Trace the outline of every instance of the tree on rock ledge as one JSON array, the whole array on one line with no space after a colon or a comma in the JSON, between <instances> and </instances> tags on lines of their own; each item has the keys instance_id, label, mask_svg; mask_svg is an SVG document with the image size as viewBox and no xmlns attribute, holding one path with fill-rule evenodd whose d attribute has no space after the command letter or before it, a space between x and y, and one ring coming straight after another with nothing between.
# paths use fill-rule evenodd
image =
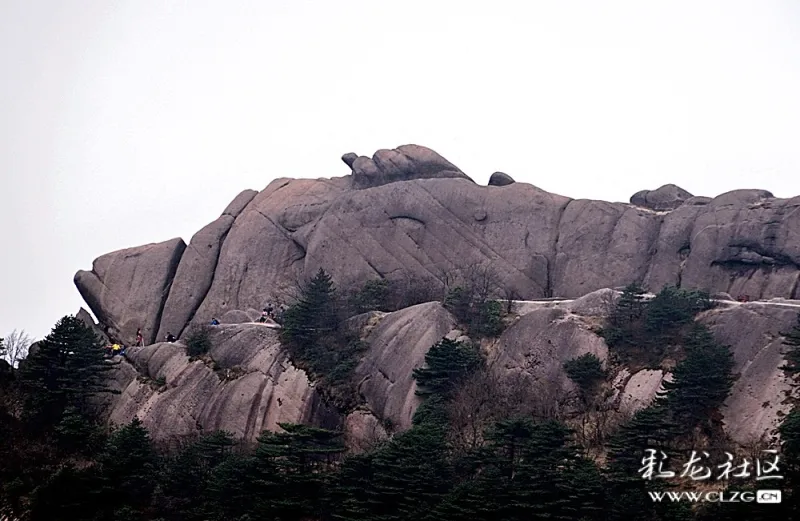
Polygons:
<instances>
[{"instance_id":1,"label":"tree on rock ledge","mask_svg":"<svg viewBox=\"0 0 800 521\"><path fill-rule=\"evenodd\" d=\"M20 369L20 382L27 393L26 414L41 426L58 422L65 408L73 407L85 416L94 412L89 399L99 393L112 392L106 386L106 373L114 367L105 360L102 344L91 329L74 316L66 316L59 320L49 335L39 342L39 349L25 360Z\"/></svg>"},{"instance_id":2,"label":"tree on rock ledge","mask_svg":"<svg viewBox=\"0 0 800 521\"><path fill-rule=\"evenodd\" d=\"M315 276L303 287L299 301L287 310L284 321L283 330L286 339L299 346L303 347L313 344L325 335L336 330L338 325L338 308L336 300L336 289L330 276L321 267Z\"/></svg>"}]
</instances>

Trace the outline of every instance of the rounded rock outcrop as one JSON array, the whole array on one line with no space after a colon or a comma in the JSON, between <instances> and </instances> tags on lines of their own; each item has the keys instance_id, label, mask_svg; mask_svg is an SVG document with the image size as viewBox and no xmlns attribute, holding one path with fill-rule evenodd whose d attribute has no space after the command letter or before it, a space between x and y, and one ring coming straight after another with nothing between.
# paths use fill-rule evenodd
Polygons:
<instances>
[{"instance_id":1,"label":"rounded rock outcrop","mask_svg":"<svg viewBox=\"0 0 800 521\"><path fill-rule=\"evenodd\" d=\"M349 168L350 166L351 170L355 161L358 157L358 155L352 152L344 154L341 158L342 160Z\"/></svg>"},{"instance_id":2,"label":"rounded rock outcrop","mask_svg":"<svg viewBox=\"0 0 800 521\"><path fill-rule=\"evenodd\" d=\"M469 177L454 165L432 150L422 146L413 145L404 145L392 150L384 149L379 150L370 158L364 156L356 157L354 153L345 154L341 159L352 168L352 187L356 189L362 189L374 187L396 182L416 179L447 178L459 178L471 181Z\"/></svg>"},{"instance_id":3,"label":"rounded rock outcrop","mask_svg":"<svg viewBox=\"0 0 800 521\"><path fill-rule=\"evenodd\" d=\"M515 181L512 177L505 173L501 172L494 172L489 179L488 186L504 186L509 185L515 183Z\"/></svg>"},{"instance_id":4,"label":"rounded rock outcrop","mask_svg":"<svg viewBox=\"0 0 800 521\"><path fill-rule=\"evenodd\" d=\"M666 184L655 190L642 190L631 196L629 203L656 211L667 211L676 209L689 199L693 197L691 193L673 184Z\"/></svg>"}]
</instances>

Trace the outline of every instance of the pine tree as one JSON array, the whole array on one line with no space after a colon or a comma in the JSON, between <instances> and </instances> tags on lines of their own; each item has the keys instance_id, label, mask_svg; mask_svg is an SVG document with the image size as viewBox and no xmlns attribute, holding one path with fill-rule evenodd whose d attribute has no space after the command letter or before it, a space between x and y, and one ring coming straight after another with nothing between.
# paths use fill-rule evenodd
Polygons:
<instances>
[{"instance_id":1,"label":"pine tree","mask_svg":"<svg viewBox=\"0 0 800 521\"><path fill-rule=\"evenodd\" d=\"M447 445L442 430L426 424L417 426L395 437L385 446L374 455L373 476L369 503L372 507L372 520L378 521L411 520L424 520L429 518L435 506L442 500L453 485L453 471L451 463L447 457Z\"/></svg>"},{"instance_id":2,"label":"pine tree","mask_svg":"<svg viewBox=\"0 0 800 521\"><path fill-rule=\"evenodd\" d=\"M370 491L374 481L374 454L367 453L350 456L343 463L334 477L331 495L331 518L340 521L364 521L373 519L374 504L371 500L372 495Z\"/></svg>"},{"instance_id":3,"label":"pine tree","mask_svg":"<svg viewBox=\"0 0 800 521\"><path fill-rule=\"evenodd\" d=\"M97 514L98 506L95 500L94 488L98 485L92 468L84 469L78 469L70 463L58 467L45 479L40 482L30 497L28 517L29 521L72 521L78 519L94 519Z\"/></svg>"},{"instance_id":4,"label":"pine tree","mask_svg":"<svg viewBox=\"0 0 800 521\"><path fill-rule=\"evenodd\" d=\"M287 310L284 318L283 333L288 340L297 345L302 349L309 349L319 339L337 329L339 320L336 297L336 289L330 276L321 267L316 275L303 287L299 301Z\"/></svg>"},{"instance_id":5,"label":"pine tree","mask_svg":"<svg viewBox=\"0 0 800 521\"><path fill-rule=\"evenodd\" d=\"M691 322L696 314L711 307L711 300L707 293L695 290L683 290L673 286L665 286L647 305L645 324L652 340L651 344L660 345L676 340L675 335L676 330L685 324Z\"/></svg>"},{"instance_id":6,"label":"pine tree","mask_svg":"<svg viewBox=\"0 0 800 521\"><path fill-rule=\"evenodd\" d=\"M669 414L665 406L659 403L638 411L633 417L610 441L608 459L606 470L608 493L610 503L609 514L611 519L617 521L658 519L654 507L647 494L652 485L644 481L639 471L647 449L660 450L666 448L666 444L673 436L668 419Z\"/></svg>"},{"instance_id":7,"label":"pine tree","mask_svg":"<svg viewBox=\"0 0 800 521\"><path fill-rule=\"evenodd\" d=\"M234 444L232 434L218 431L203 436L198 440L184 448L173 457L164 459L159 478L159 486L155 495L154 506L164 519L185 521L202 520L206 518L209 512L209 482L215 469L230 456L230 449Z\"/></svg>"},{"instance_id":8,"label":"pine tree","mask_svg":"<svg viewBox=\"0 0 800 521\"><path fill-rule=\"evenodd\" d=\"M602 330L602 335L610 347L625 347L636 343L640 338L641 323L646 306L644 298L645 290L637 283L632 283L625 287L621 295L609 317L607 326Z\"/></svg>"},{"instance_id":9,"label":"pine tree","mask_svg":"<svg viewBox=\"0 0 800 521\"><path fill-rule=\"evenodd\" d=\"M537 519L566 519L596 518L603 510L603 490L602 477L593 463L581 457L568 441L569 429L556 422L535 423L526 417L499 421L486 435L487 443L475 456L476 463L471 477L456 487L436 509L432 517L438 521L487 521L498 519L511 521Z\"/></svg>"},{"instance_id":10,"label":"pine tree","mask_svg":"<svg viewBox=\"0 0 800 521\"><path fill-rule=\"evenodd\" d=\"M281 423L282 432L265 431L258 439L256 454L258 468L254 483L258 493L257 511L260 517L267 519L289 519L318 518L323 512L323 506L327 503L328 483L333 465L344 450L340 433L305 425Z\"/></svg>"},{"instance_id":11,"label":"pine tree","mask_svg":"<svg viewBox=\"0 0 800 521\"><path fill-rule=\"evenodd\" d=\"M430 348L425 357L426 367L413 370L413 376L417 382L418 389L417 394L421 396L437 395L446 398L457 385L467 376L471 374L480 364L482 360L479 352L473 346L467 345L448 339L443 339Z\"/></svg>"},{"instance_id":12,"label":"pine tree","mask_svg":"<svg viewBox=\"0 0 800 521\"><path fill-rule=\"evenodd\" d=\"M105 360L101 343L92 330L86 326L78 319L72 316L66 316L59 321L48 336L39 343L39 349L27 358L20 371L20 380L27 395L26 412L39 424L51 424L59 420L65 408L69 406L74 407L82 414L91 416L94 411L90 399L99 393L111 392L106 385L107 372L114 367Z\"/></svg>"},{"instance_id":13,"label":"pine tree","mask_svg":"<svg viewBox=\"0 0 800 521\"><path fill-rule=\"evenodd\" d=\"M210 512L207 518L216 521L222 521L256 519L255 514L260 491L256 486L255 481L263 470L254 456L236 454L232 454L213 469L209 478L207 490L208 503Z\"/></svg>"},{"instance_id":14,"label":"pine tree","mask_svg":"<svg viewBox=\"0 0 800 521\"><path fill-rule=\"evenodd\" d=\"M708 422L730 393L734 380L732 373L734 365L733 356L728 348L717 343L708 329L700 324L695 324L685 343L686 358L675 367L672 381L662 384L667 395L661 399L666 401L667 406L678 422L686 428Z\"/></svg>"},{"instance_id":15,"label":"pine tree","mask_svg":"<svg viewBox=\"0 0 800 521\"><path fill-rule=\"evenodd\" d=\"M98 457L100 474L99 501L107 515L111 515L115 518L124 516L133 516L137 518L144 516L150 504L156 481L158 465L158 458L148 433L138 418L134 418L131 422L112 434L103 452Z\"/></svg>"},{"instance_id":16,"label":"pine tree","mask_svg":"<svg viewBox=\"0 0 800 521\"><path fill-rule=\"evenodd\" d=\"M619 300L611 317L612 324L618 327L623 327L631 323L643 315L645 306L644 299L645 289L637 282L633 282L624 288Z\"/></svg>"}]
</instances>

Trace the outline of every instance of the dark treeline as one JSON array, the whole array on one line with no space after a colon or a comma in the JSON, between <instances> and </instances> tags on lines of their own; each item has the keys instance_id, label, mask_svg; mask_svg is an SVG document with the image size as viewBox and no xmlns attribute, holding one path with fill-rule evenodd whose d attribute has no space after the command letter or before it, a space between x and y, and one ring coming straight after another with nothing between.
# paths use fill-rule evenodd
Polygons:
<instances>
[{"instance_id":1,"label":"dark treeline","mask_svg":"<svg viewBox=\"0 0 800 521\"><path fill-rule=\"evenodd\" d=\"M80 320L65 316L17 370L0 366L0 517L13 520L316 521L572 520L797 519L793 489L800 480L800 415L795 408L782 422L782 466L784 499L782 505L707 505L691 507L688 503L654 503L646 492L685 487L685 482L644 481L639 474L645 449L680 450L714 448L725 444L719 409L734 382L732 354L692 319L711 304L704 295L667 287L650 301L643 300L641 290L631 285L615 307L604 331L614 359L641 366L655 366L667 355L676 361L672 380L656 401L610 433L602 458L590 457L566 421L545 415L512 415L494 418L469 445L454 443L453 405L471 376L486 370L485 357L476 345L443 339L428 349L425 366L414 372L421 401L409 430L395 435L360 454L347 453L340 433L305 425L281 424L281 432L263 432L254 448L243 448L226 432L209 433L176 450L159 451L139 420L109 431L102 422L103 393L109 392L105 379L114 362L103 358L101 345ZM346 401L348 376L362 346L325 307L337 296L331 281L322 270L305 288L299 301L287 311L283 340L295 361L330 384L330 395L350 408L359 404ZM565 369L581 390L580 403L588 407L608 376L599 360L587 355L566 363ZM800 374L800 322L787 334L786 374ZM466 303L464 314L491 326L495 309ZM759 488L752 482L736 482L736 490Z\"/></svg>"}]
</instances>

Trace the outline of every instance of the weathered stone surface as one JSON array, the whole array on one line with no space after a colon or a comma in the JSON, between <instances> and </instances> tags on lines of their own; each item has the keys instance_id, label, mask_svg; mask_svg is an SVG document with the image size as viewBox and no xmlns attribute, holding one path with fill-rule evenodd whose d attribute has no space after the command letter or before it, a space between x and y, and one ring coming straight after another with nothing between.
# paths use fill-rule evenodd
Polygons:
<instances>
[{"instance_id":1,"label":"weathered stone surface","mask_svg":"<svg viewBox=\"0 0 800 521\"><path fill-rule=\"evenodd\" d=\"M613 310L620 294L609 288L605 288L590 293L573 301L567 305L567 309L576 314L589 317L607 317Z\"/></svg>"},{"instance_id":2,"label":"weathered stone surface","mask_svg":"<svg viewBox=\"0 0 800 521\"><path fill-rule=\"evenodd\" d=\"M568 203L561 216L551 279L550 295L569 297L577 297L598 289L597 280L604 280L604 287L624 286L632 281L643 280L653 253L653 246L659 230L659 217L649 212L634 207L598 201L574 200Z\"/></svg>"},{"instance_id":3,"label":"weathered stone surface","mask_svg":"<svg viewBox=\"0 0 800 521\"><path fill-rule=\"evenodd\" d=\"M190 321L205 297L212 283L221 247L234 221L234 217L225 214L195 234L191 240L179 263L171 289L167 298L156 339L163 339L169 330L178 337Z\"/></svg>"},{"instance_id":4,"label":"weathered stone surface","mask_svg":"<svg viewBox=\"0 0 800 521\"><path fill-rule=\"evenodd\" d=\"M367 280L380 277L397 282L413 281L438 289L443 275L475 265L489 265L497 272L503 288L514 289L519 298L578 297L604 287L621 287L638 280L655 292L667 283L759 298L800 297L800 198L776 199L764 190L739 190L712 199L692 197L672 211L659 212L626 204L571 199L546 192L523 182L501 188L477 186L436 153L418 146L378 151L373 158L353 158L353 175L331 179L277 179L252 199L252 191L240 194L219 219L196 234L181 262L174 281L138 261L126 260L147 283L128 284L131 270L117 263L111 276L80 272L75 280L101 324L129 335L140 325L154 324L145 337L150 340L169 329L176 333L192 323L204 323L231 310L261 309L267 302L289 302L296 281L309 278L322 266L340 287L361 286ZM98 274L118 252L97 259ZM360 176L370 189L354 189L354 178ZM170 282L172 286L161 314L161 306ZM134 313L128 309L131 297L136 304ZM125 251L145 251L153 245Z\"/></svg>"},{"instance_id":5,"label":"weathered stone surface","mask_svg":"<svg viewBox=\"0 0 800 521\"><path fill-rule=\"evenodd\" d=\"M218 319L222 324L238 324L251 322L254 320L250 318L247 312L239 310L228 310L222 317Z\"/></svg>"},{"instance_id":6,"label":"weathered stone surface","mask_svg":"<svg viewBox=\"0 0 800 521\"><path fill-rule=\"evenodd\" d=\"M258 193L257 191L248 189L241 192L226 208L223 212L221 216L229 216L235 218L238 216L255 197Z\"/></svg>"},{"instance_id":7,"label":"weathered stone surface","mask_svg":"<svg viewBox=\"0 0 800 521\"><path fill-rule=\"evenodd\" d=\"M343 436L345 445L352 453L361 453L369 450L375 447L380 443L388 439L388 435L383 425L370 411L357 410L347 415L344 422Z\"/></svg>"},{"instance_id":8,"label":"weathered stone surface","mask_svg":"<svg viewBox=\"0 0 800 521\"><path fill-rule=\"evenodd\" d=\"M577 315L571 315L567 310L556 308L544 308L531 311L505 330L498 341L495 352L496 360L493 365L507 371L521 371L527 368L532 376L548 381L556 388L570 389L571 385L563 370L563 362L590 352L605 362L608 356L608 349L603 339L590 331Z\"/></svg>"},{"instance_id":9,"label":"weathered stone surface","mask_svg":"<svg viewBox=\"0 0 800 521\"><path fill-rule=\"evenodd\" d=\"M109 338L101 328L94 321L93 317L85 309L81 307L78 312L75 316L83 322L86 326L91 328L100 341L101 341L106 345L110 344Z\"/></svg>"},{"instance_id":10,"label":"weathered stone surface","mask_svg":"<svg viewBox=\"0 0 800 521\"><path fill-rule=\"evenodd\" d=\"M100 322L116 331L117 339L127 344L134 344L137 328L141 328L146 341L153 342L156 336L164 304L181 257L186 247L181 239L177 238L165 242L121 250L104 255L95 260L91 271L79 271L75 276L74 281L80 293Z\"/></svg>"},{"instance_id":11,"label":"weathered stone surface","mask_svg":"<svg viewBox=\"0 0 800 521\"><path fill-rule=\"evenodd\" d=\"M382 422L388 421L397 429L404 430L410 427L413 413L420 400L415 394L416 384L412 375L413 370L424 365L425 355L431 346L440 340L455 327L455 320L439 303L433 302L410 307L400 311L386 314L366 338L369 348L355 371L359 381L359 393L365 398L367 407Z\"/></svg>"},{"instance_id":12,"label":"weathered stone surface","mask_svg":"<svg viewBox=\"0 0 800 521\"><path fill-rule=\"evenodd\" d=\"M798 309L774 304L754 302L748 304L717 308L700 315L699 321L709 326L719 342L731 347L735 362L734 372L739 375L722 411L727 432L737 442L746 443L774 431L782 415L789 411L785 399L790 388L780 367L783 363L780 332L789 330L796 321ZM590 331L591 318L569 314L566 310L557 308L541 308L530 311L505 331L499 340L495 355L501 371L526 371L540 381L548 382L550 395L568 392L571 386L563 370L563 362L589 351L604 360L607 355L607 349L603 340ZM671 377L660 370L639 371L628 379L627 369L623 368L620 376L624 389L618 396L617 408L624 414L630 414L652 402L664 379Z\"/></svg>"},{"instance_id":13,"label":"weathered stone surface","mask_svg":"<svg viewBox=\"0 0 800 521\"><path fill-rule=\"evenodd\" d=\"M159 343L140 348L128 348L128 358L134 366L124 361L118 370L115 381L122 393L112 399L109 420L120 425L138 416L156 439L162 440L194 434L201 430L226 430L252 442L263 429L278 430L277 422L310 423L331 428L340 428L341 418L323 404L304 372L295 368L280 347L275 331L259 324L237 325L222 325L211 329L213 348L210 353L220 368L215 372L201 361L189 362L183 343ZM166 390L158 392L152 382L161 378L166 381Z\"/></svg>"},{"instance_id":14,"label":"weathered stone surface","mask_svg":"<svg viewBox=\"0 0 800 521\"><path fill-rule=\"evenodd\" d=\"M490 186L506 186L514 183L515 182L513 178L507 174L502 172L494 172L490 177L488 184Z\"/></svg>"},{"instance_id":15,"label":"weathered stone surface","mask_svg":"<svg viewBox=\"0 0 800 521\"><path fill-rule=\"evenodd\" d=\"M636 193L630 199L631 204L651 209L657 211L662 211L673 210L684 204L684 202L693 197L691 193L673 184L666 184L655 190L644 190Z\"/></svg>"},{"instance_id":16,"label":"weathered stone surface","mask_svg":"<svg viewBox=\"0 0 800 521\"><path fill-rule=\"evenodd\" d=\"M739 189L724 193L712 199L709 204L719 207L722 206L742 206L757 203L765 199L770 199L774 197L771 192L765 190L755 189Z\"/></svg>"},{"instance_id":17,"label":"weathered stone surface","mask_svg":"<svg viewBox=\"0 0 800 521\"><path fill-rule=\"evenodd\" d=\"M655 399L657 392L661 389L664 378L664 373L660 370L654 370L644 369L632 375L626 384L620 397L619 410L625 415L631 415L636 411L648 406Z\"/></svg>"},{"instance_id":18,"label":"weathered stone surface","mask_svg":"<svg viewBox=\"0 0 800 521\"><path fill-rule=\"evenodd\" d=\"M353 158L353 154L348 154L342 158L352 169L352 182L354 188L361 189L373 187L395 182L416 179L444 178L470 179L454 165L432 150L418 145L405 145L392 150L383 149L376 152L371 159L364 156Z\"/></svg>"},{"instance_id":19,"label":"weathered stone surface","mask_svg":"<svg viewBox=\"0 0 800 521\"><path fill-rule=\"evenodd\" d=\"M354 153L350 152L343 155L341 159L346 165L352 169L353 168L353 164L358 157L358 155Z\"/></svg>"},{"instance_id":20,"label":"weathered stone surface","mask_svg":"<svg viewBox=\"0 0 800 521\"><path fill-rule=\"evenodd\" d=\"M772 435L780 420L780 415L788 412L788 406L785 402L791 387L780 367L783 363L781 333L791 329L800 310L757 303L749 303L744 305L708 312L702 321L710 327L719 341L730 347L734 357L734 372L739 374L723 410L727 433L740 444L755 440L765 434Z\"/></svg>"},{"instance_id":21,"label":"weathered stone surface","mask_svg":"<svg viewBox=\"0 0 800 521\"><path fill-rule=\"evenodd\" d=\"M687 199L684 203L684 205L689 205L700 206L708 204L713 198L701 196L694 196Z\"/></svg>"}]
</instances>

